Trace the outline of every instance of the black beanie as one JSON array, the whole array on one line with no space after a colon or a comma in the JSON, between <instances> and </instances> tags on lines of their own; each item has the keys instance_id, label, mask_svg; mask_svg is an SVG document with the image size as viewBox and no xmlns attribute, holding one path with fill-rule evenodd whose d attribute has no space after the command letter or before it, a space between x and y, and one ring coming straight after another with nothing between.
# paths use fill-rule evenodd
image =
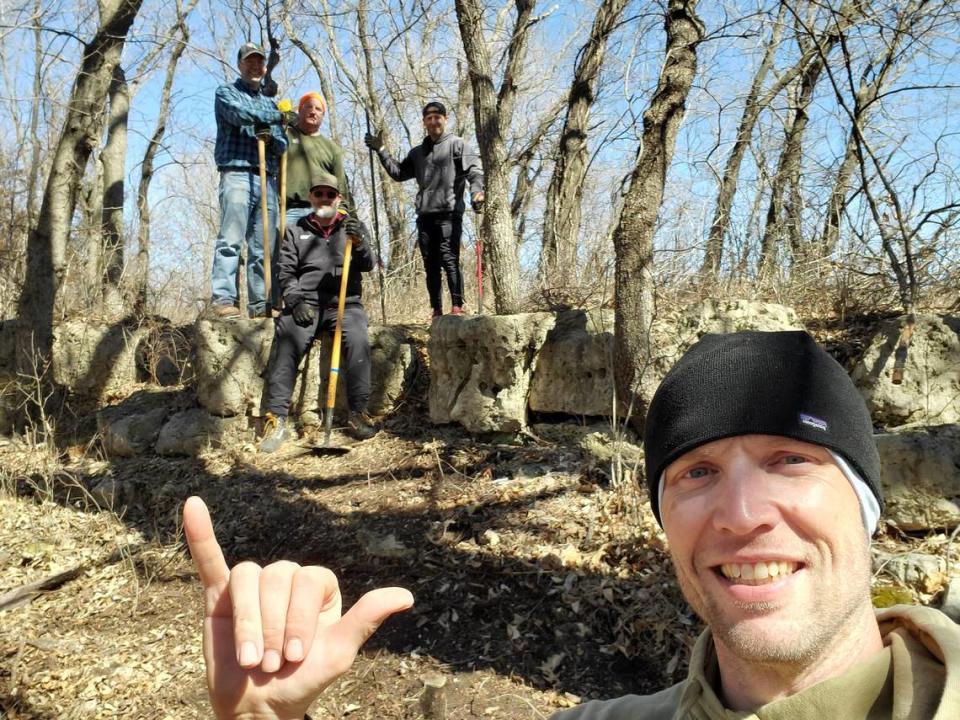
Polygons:
<instances>
[{"instance_id":1,"label":"black beanie","mask_svg":"<svg viewBox=\"0 0 960 720\"><path fill-rule=\"evenodd\" d=\"M864 401L845 370L806 333L801 331L767 332L750 331L737 333L705 335L683 355L662 380L651 402L646 419L644 437L646 479L653 511L661 525L658 491L661 475L669 464L687 452L709 442L738 435L759 434L783 436L824 447L841 455L867 484L883 510L879 456L873 437L872 421Z\"/></svg>"}]
</instances>

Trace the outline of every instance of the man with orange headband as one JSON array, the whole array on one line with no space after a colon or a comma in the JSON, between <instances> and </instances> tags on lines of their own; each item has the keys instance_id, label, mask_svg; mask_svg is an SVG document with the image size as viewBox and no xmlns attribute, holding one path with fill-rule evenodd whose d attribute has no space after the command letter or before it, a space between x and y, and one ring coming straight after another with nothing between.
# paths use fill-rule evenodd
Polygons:
<instances>
[{"instance_id":1,"label":"man with orange headband","mask_svg":"<svg viewBox=\"0 0 960 720\"><path fill-rule=\"evenodd\" d=\"M303 95L299 100L297 124L287 127L288 149L286 195L286 227L292 226L302 217L311 211L310 188L311 178L319 174L334 175L339 181L346 201L340 206L351 212L352 202L344 169L342 148L319 132L327 110L327 101L321 93L312 91Z\"/></svg>"}]
</instances>

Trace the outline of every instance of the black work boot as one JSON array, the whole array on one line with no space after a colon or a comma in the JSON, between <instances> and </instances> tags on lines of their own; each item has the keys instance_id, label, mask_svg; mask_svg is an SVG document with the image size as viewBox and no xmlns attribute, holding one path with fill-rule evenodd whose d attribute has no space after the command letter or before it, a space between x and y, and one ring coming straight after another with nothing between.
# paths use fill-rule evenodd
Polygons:
<instances>
[{"instance_id":1,"label":"black work boot","mask_svg":"<svg viewBox=\"0 0 960 720\"><path fill-rule=\"evenodd\" d=\"M259 445L259 451L263 453L270 453L274 452L287 440L292 436L292 431L287 424L287 418L284 416L276 416L271 413L267 413L267 418L265 426L264 436Z\"/></svg>"},{"instance_id":2,"label":"black work boot","mask_svg":"<svg viewBox=\"0 0 960 720\"><path fill-rule=\"evenodd\" d=\"M371 438L377 433L377 429L373 423L369 415L364 411L349 411L347 433L357 440L366 440Z\"/></svg>"}]
</instances>

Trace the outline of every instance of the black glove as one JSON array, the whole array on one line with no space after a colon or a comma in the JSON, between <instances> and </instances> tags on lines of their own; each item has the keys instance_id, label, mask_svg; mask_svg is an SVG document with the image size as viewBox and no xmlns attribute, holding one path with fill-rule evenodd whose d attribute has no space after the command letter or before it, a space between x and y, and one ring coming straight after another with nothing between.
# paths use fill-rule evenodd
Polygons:
<instances>
[{"instance_id":1,"label":"black glove","mask_svg":"<svg viewBox=\"0 0 960 720\"><path fill-rule=\"evenodd\" d=\"M362 223L355 217L349 214L343 221L343 229L353 242L354 247L362 241L364 228Z\"/></svg>"},{"instance_id":2,"label":"black glove","mask_svg":"<svg viewBox=\"0 0 960 720\"><path fill-rule=\"evenodd\" d=\"M314 308L305 301L301 301L292 309L292 315L296 323L301 326L307 326L313 323L316 316L316 312Z\"/></svg>"},{"instance_id":3,"label":"black glove","mask_svg":"<svg viewBox=\"0 0 960 720\"><path fill-rule=\"evenodd\" d=\"M375 151L379 151L384 145L381 132L374 135L370 133L365 133L364 141L368 148Z\"/></svg>"},{"instance_id":4,"label":"black glove","mask_svg":"<svg viewBox=\"0 0 960 720\"><path fill-rule=\"evenodd\" d=\"M292 110L291 111L285 112L283 114L282 126L297 126L299 122L299 112Z\"/></svg>"},{"instance_id":5,"label":"black glove","mask_svg":"<svg viewBox=\"0 0 960 720\"><path fill-rule=\"evenodd\" d=\"M471 204L472 208L475 213L481 213L484 205L485 197L483 193L477 193L472 197Z\"/></svg>"},{"instance_id":6,"label":"black glove","mask_svg":"<svg viewBox=\"0 0 960 720\"><path fill-rule=\"evenodd\" d=\"M259 125L259 124L254 127L254 133L257 138L264 140L268 144L273 140L271 129L269 125Z\"/></svg>"}]
</instances>

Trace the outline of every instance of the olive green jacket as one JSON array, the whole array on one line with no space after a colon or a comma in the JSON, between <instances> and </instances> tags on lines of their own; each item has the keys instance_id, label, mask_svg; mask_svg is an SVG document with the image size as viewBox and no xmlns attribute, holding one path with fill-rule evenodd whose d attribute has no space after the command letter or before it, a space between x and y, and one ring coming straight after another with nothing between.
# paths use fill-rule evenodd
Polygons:
<instances>
[{"instance_id":1,"label":"olive green jacket","mask_svg":"<svg viewBox=\"0 0 960 720\"><path fill-rule=\"evenodd\" d=\"M553 720L955 720L960 718L960 627L938 610L914 606L897 606L877 613L885 648L842 675L814 685L799 693L770 703L751 712L739 712L725 709L708 678L716 675L716 658L709 630L702 633L694 648L687 680L651 696L628 696L608 701L594 701L555 715Z\"/></svg>"},{"instance_id":2,"label":"olive green jacket","mask_svg":"<svg viewBox=\"0 0 960 720\"><path fill-rule=\"evenodd\" d=\"M291 126L286 129L288 142L287 149L287 163L286 196L289 209L290 201L309 202L309 193L311 186L311 177L321 173L333 175L337 177L341 185L340 191L344 198L343 207L348 210L353 207L349 186L344 170L342 149L331 140L321 135L305 135L295 127Z\"/></svg>"}]
</instances>

